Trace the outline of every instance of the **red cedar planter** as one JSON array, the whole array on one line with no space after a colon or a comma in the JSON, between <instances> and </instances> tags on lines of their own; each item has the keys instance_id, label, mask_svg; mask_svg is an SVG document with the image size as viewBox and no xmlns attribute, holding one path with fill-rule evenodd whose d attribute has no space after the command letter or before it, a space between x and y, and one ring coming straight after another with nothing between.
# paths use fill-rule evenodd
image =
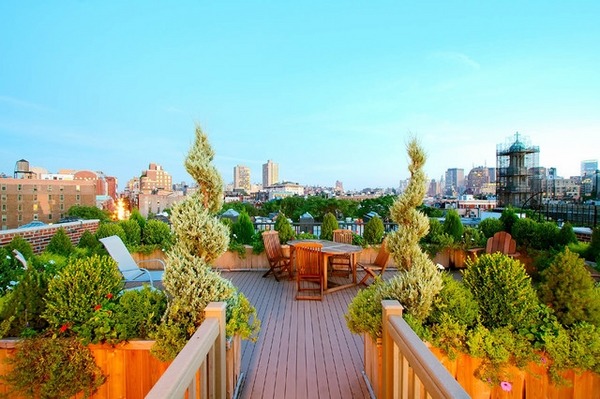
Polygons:
<instances>
[{"instance_id":1,"label":"red cedar planter","mask_svg":"<svg viewBox=\"0 0 600 399\"><path fill-rule=\"evenodd\" d=\"M107 379L91 398L95 399L106 398L143 398L166 370L171 362L162 362L151 355L150 350L155 341L132 341L115 345L101 344L90 344L89 347L98 365ZM239 379L241 370L241 341L240 337L234 337L228 345L226 353L227 397L231 398ZM12 356L15 352L16 339L5 339L0 341L0 376L9 373L10 369L6 363L6 359ZM9 391L7 386L0 379L0 394L9 394L10 399L26 399L21 396L15 396ZM75 397L76 399L83 398L81 394Z\"/></svg>"},{"instance_id":2,"label":"red cedar planter","mask_svg":"<svg viewBox=\"0 0 600 399\"><path fill-rule=\"evenodd\" d=\"M524 371L512 366L508 371L512 388L509 392L505 391L499 386L491 386L473 375L482 360L466 354L459 354L455 360L450 360L442 350L434 347L429 347L432 352L467 392L472 398L485 399L527 399L550 398L563 399L594 398L600 398L600 375L589 371L579 373L573 370L567 370L561 374L567 384L556 384L551 381L544 366L533 362L528 365ZM363 334L365 344L364 361L364 371L377 398L382 391L382 349L381 340L374 342L368 334Z\"/></svg>"}]
</instances>

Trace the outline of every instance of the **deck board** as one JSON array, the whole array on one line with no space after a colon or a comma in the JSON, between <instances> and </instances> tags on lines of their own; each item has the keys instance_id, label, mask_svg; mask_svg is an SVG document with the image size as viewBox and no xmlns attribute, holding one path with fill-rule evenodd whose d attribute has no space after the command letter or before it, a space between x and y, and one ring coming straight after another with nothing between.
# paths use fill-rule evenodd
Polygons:
<instances>
[{"instance_id":1,"label":"deck board","mask_svg":"<svg viewBox=\"0 0 600 399\"><path fill-rule=\"evenodd\" d=\"M257 343L243 341L242 356L242 370L245 374L245 380L240 395L241 399L268 398L288 398L292 399L313 398L369 398L369 393L362 376L363 364L363 346L362 337L349 333L344 317L348 304L358 291L358 287L353 287L325 295L322 301L295 301L296 282L287 280L275 281L273 277L262 278L263 271L223 271L222 276L232 281L256 308L262 325Z\"/></svg>"}]
</instances>

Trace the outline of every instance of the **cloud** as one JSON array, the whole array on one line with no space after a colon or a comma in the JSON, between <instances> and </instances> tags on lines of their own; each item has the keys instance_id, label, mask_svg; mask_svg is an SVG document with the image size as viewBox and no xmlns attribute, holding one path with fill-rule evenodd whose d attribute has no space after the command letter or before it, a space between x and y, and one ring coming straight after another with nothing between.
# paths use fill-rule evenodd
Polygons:
<instances>
[{"instance_id":1,"label":"cloud","mask_svg":"<svg viewBox=\"0 0 600 399\"><path fill-rule=\"evenodd\" d=\"M481 69L481 65L477 62L465 54L458 52L446 51L444 52L436 52L431 55L431 58L438 59L444 61L453 62L467 67L474 70L477 70Z\"/></svg>"}]
</instances>

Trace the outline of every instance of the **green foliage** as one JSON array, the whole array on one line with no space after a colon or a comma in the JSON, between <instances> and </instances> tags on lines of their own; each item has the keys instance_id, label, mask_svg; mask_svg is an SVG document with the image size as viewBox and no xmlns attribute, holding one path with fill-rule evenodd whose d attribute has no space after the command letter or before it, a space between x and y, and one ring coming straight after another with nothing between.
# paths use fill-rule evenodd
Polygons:
<instances>
[{"instance_id":1,"label":"green foliage","mask_svg":"<svg viewBox=\"0 0 600 399\"><path fill-rule=\"evenodd\" d=\"M260 321L257 316L257 312L246 297L240 292L238 295L238 305L232 308L231 316L228 321L226 327L226 335L230 337L237 334L243 339L251 340L254 343L258 337L257 335L260 328Z\"/></svg>"},{"instance_id":2,"label":"green foliage","mask_svg":"<svg viewBox=\"0 0 600 399\"><path fill-rule=\"evenodd\" d=\"M471 327L476 323L479 310L478 304L469 289L463 284L455 279L450 273L444 272L442 275L443 287L433 302L432 306L432 310L427 319L428 323L437 324L442 324L445 322L457 323L466 327Z\"/></svg>"},{"instance_id":3,"label":"green foliage","mask_svg":"<svg viewBox=\"0 0 600 399\"><path fill-rule=\"evenodd\" d=\"M590 244L587 252L585 256L586 260L594 262L600 263L600 224L592 230L592 235Z\"/></svg>"},{"instance_id":4,"label":"green foliage","mask_svg":"<svg viewBox=\"0 0 600 399\"><path fill-rule=\"evenodd\" d=\"M559 321L567 327L579 322L584 321L600 327L600 288L596 288L588 270L586 269L584 260L574 253L567 249L562 253L557 255L550 266L541 273L542 281L538 290L540 300L554 310Z\"/></svg>"},{"instance_id":5,"label":"green foliage","mask_svg":"<svg viewBox=\"0 0 600 399\"><path fill-rule=\"evenodd\" d=\"M2 295L9 290L12 285L22 276L24 272L22 264L16 259L12 252L9 252L8 247L0 247L0 295Z\"/></svg>"},{"instance_id":6,"label":"green foliage","mask_svg":"<svg viewBox=\"0 0 600 399\"><path fill-rule=\"evenodd\" d=\"M104 383L105 377L96 363L90 350L75 338L58 338L36 337L23 340L18 343L15 355L10 361L12 372L6 377L6 381L11 387L11 391L27 397L50 399L70 398L83 391L84 398L90 397L92 393Z\"/></svg>"},{"instance_id":7,"label":"green foliage","mask_svg":"<svg viewBox=\"0 0 600 399\"><path fill-rule=\"evenodd\" d=\"M101 223L98 228L95 234L96 239L100 240L100 239L111 236L116 235L120 237L123 242L127 241L126 233L118 223L108 222L106 223Z\"/></svg>"},{"instance_id":8,"label":"green foliage","mask_svg":"<svg viewBox=\"0 0 600 399\"><path fill-rule=\"evenodd\" d=\"M48 245L45 250L50 253L56 254L68 257L74 249L74 247L70 239L65 230L61 226L55 233L52 237Z\"/></svg>"},{"instance_id":9,"label":"green foliage","mask_svg":"<svg viewBox=\"0 0 600 399\"><path fill-rule=\"evenodd\" d=\"M486 245L487 239L479 229L472 227L465 227L464 230L461 242L461 246L463 249L467 249L481 247L485 247Z\"/></svg>"},{"instance_id":10,"label":"green foliage","mask_svg":"<svg viewBox=\"0 0 600 399\"><path fill-rule=\"evenodd\" d=\"M274 229L279 233L280 244L285 244L289 241L294 239L295 233L293 228L289 221L284 213L279 213L275 221Z\"/></svg>"},{"instance_id":11,"label":"green foliage","mask_svg":"<svg viewBox=\"0 0 600 399\"><path fill-rule=\"evenodd\" d=\"M504 227L502 221L498 219L490 217L483 220L479 223L479 228L486 238L490 238L496 233L503 230Z\"/></svg>"},{"instance_id":12,"label":"green foliage","mask_svg":"<svg viewBox=\"0 0 600 399\"><path fill-rule=\"evenodd\" d=\"M458 243L462 240L462 236L464 231L464 227L458 213L455 209L449 209L446 213L445 219L443 225L443 232L453 238L454 243Z\"/></svg>"},{"instance_id":13,"label":"green foliage","mask_svg":"<svg viewBox=\"0 0 600 399\"><path fill-rule=\"evenodd\" d=\"M134 338L145 339L151 338L156 331L167 305L167 298L164 292L152 288L148 285L144 285L141 290L127 290L120 296L117 304L114 309L115 325L115 329L119 340L126 340Z\"/></svg>"},{"instance_id":14,"label":"green foliage","mask_svg":"<svg viewBox=\"0 0 600 399\"><path fill-rule=\"evenodd\" d=\"M44 298L48 288L48 280L47 275L42 272L38 272L35 268L30 267L25 272L18 283L8 297L0 310L0 320L8 320L4 327L3 336L19 336L26 330L33 330L39 332L46 328L48 324L45 320L40 317L45 309L45 305Z\"/></svg>"},{"instance_id":15,"label":"green foliage","mask_svg":"<svg viewBox=\"0 0 600 399\"><path fill-rule=\"evenodd\" d=\"M321 233L320 238L326 240L333 240L333 231L339 228L338 221L333 213L328 212L324 215L322 224L321 229Z\"/></svg>"},{"instance_id":16,"label":"green foliage","mask_svg":"<svg viewBox=\"0 0 600 399\"><path fill-rule=\"evenodd\" d=\"M365 224L364 228L363 237L367 244L375 245L381 243L384 235L384 225L382 220L378 217L374 217Z\"/></svg>"},{"instance_id":17,"label":"green foliage","mask_svg":"<svg viewBox=\"0 0 600 399\"><path fill-rule=\"evenodd\" d=\"M204 310L209 302L226 301L227 323L231 325L229 331L233 334L251 331L250 335L257 333L258 325L252 320L241 321L244 315L254 314L247 309L252 307L242 301L235 286L211 268L210 264L228 248L230 229L218 219L217 212L221 209L223 184L219 173L211 162L215 154L208 142L207 137L197 125L195 133L195 141L186 158L185 163L186 170L197 181L199 189L195 193L173 207L171 214L171 220L175 234L175 240L167 255L163 284L170 298L167 308L156 333L156 342L151 351L162 360L173 359L204 320Z\"/></svg>"},{"instance_id":18,"label":"green foliage","mask_svg":"<svg viewBox=\"0 0 600 399\"><path fill-rule=\"evenodd\" d=\"M536 240L533 244L533 247L538 249L545 250L552 248L560 247L558 238L559 236L560 230L556 224L552 222L538 222L536 230Z\"/></svg>"},{"instance_id":19,"label":"green foliage","mask_svg":"<svg viewBox=\"0 0 600 399\"><path fill-rule=\"evenodd\" d=\"M39 255L32 258L30 264L32 264L35 269L46 274L50 278L57 274L61 270L67 265L69 258L74 258L78 257L77 256L77 249L74 248L72 253L71 253L70 257L68 258L64 256L47 252L44 252Z\"/></svg>"},{"instance_id":20,"label":"green foliage","mask_svg":"<svg viewBox=\"0 0 600 399\"><path fill-rule=\"evenodd\" d=\"M557 239L557 244L562 247L578 243L578 241L574 231L571 223L565 222L560 229Z\"/></svg>"},{"instance_id":21,"label":"green foliage","mask_svg":"<svg viewBox=\"0 0 600 399\"><path fill-rule=\"evenodd\" d=\"M32 258L34 254L32 246L29 242L19 235L15 235L12 239L10 243L5 247L10 254L15 249L19 251L27 259Z\"/></svg>"},{"instance_id":22,"label":"green foliage","mask_svg":"<svg viewBox=\"0 0 600 399\"><path fill-rule=\"evenodd\" d=\"M103 245L99 241L94 234L87 230L82 233L82 235L77 246L83 249L89 249L90 253L97 253L98 249Z\"/></svg>"},{"instance_id":23,"label":"green foliage","mask_svg":"<svg viewBox=\"0 0 600 399\"><path fill-rule=\"evenodd\" d=\"M448 234L444 233L443 226L439 220L435 218L429 218L429 230L427 234L421 239L420 244L425 252L432 258L439 252L443 249L451 246L454 240Z\"/></svg>"},{"instance_id":24,"label":"green foliage","mask_svg":"<svg viewBox=\"0 0 600 399\"><path fill-rule=\"evenodd\" d=\"M146 219L142 216L139 210L140 209L134 208L136 209L133 209L130 215L129 220L132 220L136 222L139 226L142 231L146 223Z\"/></svg>"},{"instance_id":25,"label":"green foliage","mask_svg":"<svg viewBox=\"0 0 600 399\"><path fill-rule=\"evenodd\" d=\"M79 217L86 220L97 219L101 222L105 222L110 220L110 216L108 212L100 209L94 206L89 206L75 205L68 209L67 215L72 216Z\"/></svg>"},{"instance_id":26,"label":"green foliage","mask_svg":"<svg viewBox=\"0 0 600 399\"><path fill-rule=\"evenodd\" d=\"M512 235L512 228L514 224L519 218L518 214L516 213L515 209L510 206L503 210L500 219L503 225L503 230L506 231Z\"/></svg>"},{"instance_id":27,"label":"green foliage","mask_svg":"<svg viewBox=\"0 0 600 399\"><path fill-rule=\"evenodd\" d=\"M111 317L116 297L123 287L122 276L114 260L106 255L102 257L95 255L88 258L73 260L54 278L50 281L46 298L46 308L42 315L53 329L65 329L67 334L73 333L80 337L84 343L96 343L106 340L110 342L116 342L116 334L114 330L114 321Z\"/></svg>"},{"instance_id":28,"label":"green foliage","mask_svg":"<svg viewBox=\"0 0 600 399\"><path fill-rule=\"evenodd\" d=\"M122 220L118 222L125 234L126 238L124 242L127 247L132 248L141 245L141 231L142 231L141 227L136 220L130 219L128 220Z\"/></svg>"},{"instance_id":29,"label":"green foliage","mask_svg":"<svg viewBox=\"0 0 600 399\"><path fill-rule=\"evenodd\" d=\"M170 248L173 239L172 235L171 230L168 224L159 220L153 219L147 221L142 232L142 243L146 245L159 245L166 249Z\"/></svg>"},{"instance_id":30,"label":"green foliage","mask_svg":"<svg viewBox=\"0 0 600 399\"><path fill-rule=\"evenodd\" d=\"M538 222L535 221L529 218L519 218L514 222L511 235L519 246L538 248L537 246L538 238L537 236L538 232Z\"/></svg>"},{"instance_id":31,"label":"green foliage","mask_svg":"<svg viewBox=\"0 0 600 399\"><path fill-rule=\"evenodd\" d=\"M474 262L467 262L467 268L463 275L463 280L479 305L481 322L486 328L491 329L500 327L519 328L520 326L533 324L539 303L536 293L531 283L531 279L526 273L520 262L500 253L480 255Z\"/></svg>"},{"instance_id":32,"label":"green foliage","mask_svg":"<svg viewBox=\"0 0 600 399\"><path fill-rule=\"evenodd\" d=\"M252 243L255 232L254 226L249 215L245 212L240 213L237 221L233 224L232 229L233 234L235 241L241 244L247 245L251 245Z\"/></svg>"},{"instance_id":33,"label":"green foliage","mask_svg":"<svg viewBox=\"0 0 600 399\"><path fill-rule=\"evenodd\" d=\"M381 302L384 298L382 294L383 281L377 277L375 282L366 288L359 291L349 304L347 313L344 316L348 327L351 332L357 334L367 333L375 340L382 337L382 306Z\"/></svg>"}]
</instances>

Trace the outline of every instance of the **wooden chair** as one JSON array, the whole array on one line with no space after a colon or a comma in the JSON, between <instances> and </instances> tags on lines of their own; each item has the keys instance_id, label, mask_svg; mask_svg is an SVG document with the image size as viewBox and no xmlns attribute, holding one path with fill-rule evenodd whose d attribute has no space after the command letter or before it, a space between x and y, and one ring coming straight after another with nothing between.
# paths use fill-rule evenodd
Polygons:
<instances>
[{"instance_id":1,"label":"wooden chair","mask_svg":"<svg viewBox=\"0 0 600 399\"><path fill-rule=\"evenodd\" d=\"M263 276L263 278L268 276L271 273L278 282L280 277L284 272L288 272L288 278L292 279L291 265L292 257L285 256L282 249L278 231L274 230L263 231L262 236L266 254L269 264L269 269Z\"/></svg>"},{"instance_id":2,"label":"wooden chair","mask_svg":"<svg viewBox=\"0 0 600 399\"><path fill-rule=\"evenodd\" d=\"M506 255L513 257L518 257L521 255L516 250L516 242L508 232L504 231L496 232L492 237L488 238L485 252L489 254L500 252Z\"/></svg>"},{"instance_id":3,"label":"wooden chair","mask_svg":"<svg viewBox=\"0 0 600 399\"><path fill-rule=\"evenodd\" d=\"M367 281L370 277L374 279L378 276L381 276L385 270L389 259L390 253L387 248L386 240L384 239L381 245L375 260L371 263L362 262L358 262L356 266L360 266L364 270L365 274L359 283L359 284L368 285Z\"/></svg>"},{"instance_id":4,"label":"wooden chair","mask_svg":"<svg viewBox=\"0 0 600 399\"><path fill-rule=\"evenodd\" d=\"M353 258L351 254L341 254L339 255L330 255L328 259L328 274L334 276L339 276L348 277L354 269L352 266ZM352 244L353 234L351 230L343 229L335 229L333 232L333 242Z\"/></svg>"},{"instance_id":5,"label":"wooden chair","mask_svg":"<svg viewBox=\"0 0 600 399\"><path fill-rule=\"evenodd\" d=\"M294 245L296 272L297 289L296 300L322 300L324 283L323 268L322 243L306 242L304 243L298 243Z\"/></svg>"}]
</instances>

